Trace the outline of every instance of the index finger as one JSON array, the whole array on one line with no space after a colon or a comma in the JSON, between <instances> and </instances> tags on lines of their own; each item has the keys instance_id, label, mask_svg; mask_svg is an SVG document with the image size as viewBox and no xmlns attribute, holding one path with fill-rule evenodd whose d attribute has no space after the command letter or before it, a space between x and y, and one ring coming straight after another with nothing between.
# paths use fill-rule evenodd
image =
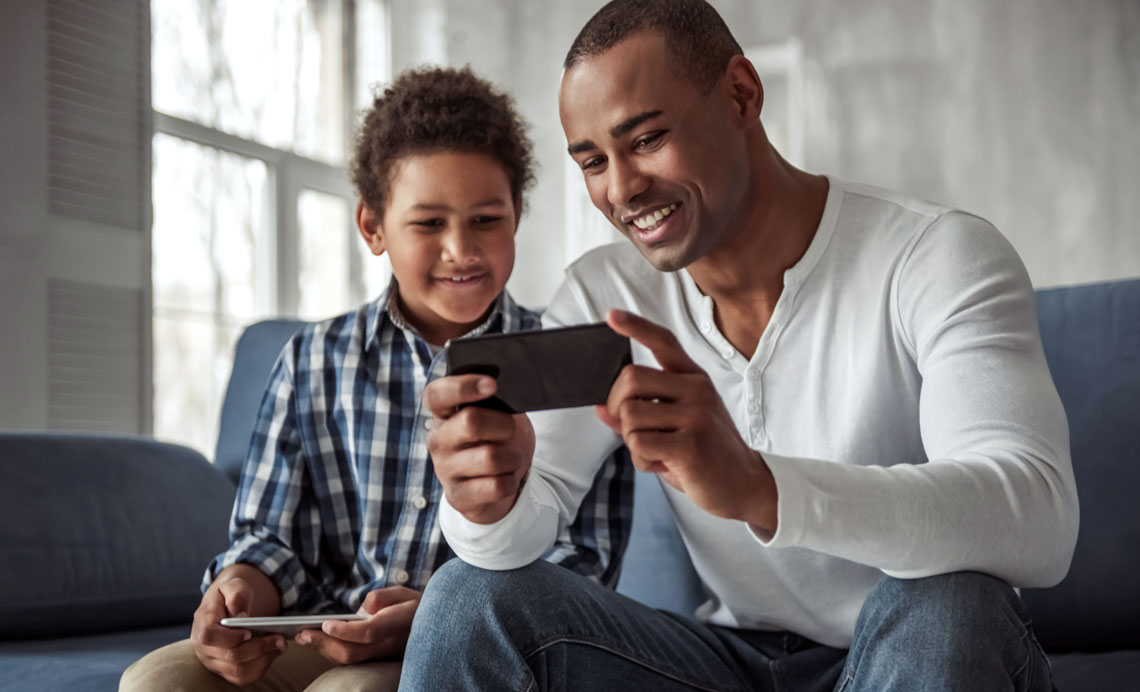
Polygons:
<instances>
[{"instance_id":1,"label":"index finger","mask_svg":"<svg viewBox=\"0 0 1140 692\"><path fill-rule=\"evenodd\" d=\"M672 332L657 324L625 310L612 309L607 312L606 323L619 334L635 340L650 350L664 370L681 373L699 373L704 372L685 352Z\"/></svg>"},{"instance_id":2,"label":"index finger","mask_svg":"<svg viewBox=\"0 0 1140 692\"><path fill-rule=\"evenodd\" d=\"M436 417L446 419L455 414L458 406L483 400L493 394L496 388L495 379L484 375L453 375L434 380L428 384L423 393L423 405Z\"/></svg>"}]
</instances>

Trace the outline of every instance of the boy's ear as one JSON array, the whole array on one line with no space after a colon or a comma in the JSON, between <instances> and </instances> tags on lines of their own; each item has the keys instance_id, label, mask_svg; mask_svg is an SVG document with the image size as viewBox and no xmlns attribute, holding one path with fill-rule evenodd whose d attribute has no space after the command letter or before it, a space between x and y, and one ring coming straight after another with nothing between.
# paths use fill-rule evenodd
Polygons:
<instances>
[{"instance_id":1,"label":"boy's ear","mask_svg":"<svg viewBox=\"0 0 1140 692\"><path fill-rule=\"evenodd\" d=\"M374 255L380 256L385 250L381 226L381 217L362 201L357 206L355 217L357 227L364 241Z\"/></svg>"}]
</instances>

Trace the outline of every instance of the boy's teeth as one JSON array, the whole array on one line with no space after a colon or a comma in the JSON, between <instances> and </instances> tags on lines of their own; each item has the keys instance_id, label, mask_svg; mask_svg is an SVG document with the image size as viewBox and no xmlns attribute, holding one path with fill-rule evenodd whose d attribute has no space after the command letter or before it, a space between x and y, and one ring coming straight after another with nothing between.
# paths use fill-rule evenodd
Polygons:
<instances>
[{"instance_id":1,"label":"boy's teeth","mask_svg":"<svg viewBox=\"0 0 1140 692\"><path fill-rule=\"evenodd\" d=\"M674 211L678 207L678 203L673 203L667 207L645 215L641 217L634 219L633 223L640 229L645 230L655 226Z\"/></svg>"}]
</instances>

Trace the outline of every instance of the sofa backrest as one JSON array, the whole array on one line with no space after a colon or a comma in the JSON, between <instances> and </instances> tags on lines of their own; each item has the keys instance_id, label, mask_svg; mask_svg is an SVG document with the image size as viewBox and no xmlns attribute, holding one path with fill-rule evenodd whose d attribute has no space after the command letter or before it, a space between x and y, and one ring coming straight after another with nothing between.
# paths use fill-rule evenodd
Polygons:
<instances>
[{"instance_id":1,"label":"sofa backrest","mask_svg":"<svg viewBox=\"0 0 1140 692\"><path fill-rule=\"evenodd\" d=\"M1140 551L1140 293L1140 280L1124 281L1049 289L1037 292L1039 320L1046 356L1069 420L1072 456L1081 506L1080 534L1070 573L1056 588L1025 590L1022 595L1033 616L1035 630L1046 649L1054 651L1140 648L1140 581L1133 566ZM703 599L699 581L685 551L657 477L638 472L633 526L618 590L652 606L690 615Z\"/></svg>"},{"instance_id":2,"label":"sofa backrest","mask_svg":"<svg viewBox=\"0 0 1140 692\"><path fill-rule=\"evenodd\" d=\"M258 410L268 377L284 345L306 323L296 320L267 320L252 325L243 332L235 348L234 363L222 408L214 463L237 483L249 448Z\"/></svg>"},{"instance_id":3,"label":"sofa backrest","mask_svg":"<svg viewBox=\"0 0 1140 692\"><path fill-rule=\"evenodd\" d=\"M1044 350L1069 420L1072 458L1081 507L1080 531L1072 566L1066 578L1055 588L1023 591L1041 643L1050 651L1140 648L1140 581L1134 563L1140 550L1140 298L1140 279L1042 290L1036 295Z\"/></svg>"}]
</instances>

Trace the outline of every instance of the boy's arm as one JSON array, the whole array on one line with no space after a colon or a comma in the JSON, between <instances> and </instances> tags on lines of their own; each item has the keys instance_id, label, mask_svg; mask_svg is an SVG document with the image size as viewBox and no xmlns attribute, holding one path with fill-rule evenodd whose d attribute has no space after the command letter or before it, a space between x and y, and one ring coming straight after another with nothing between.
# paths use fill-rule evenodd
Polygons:
<instances>
[{"instance_id":1,"label":"boy's arm","mask_svg":"<svg viewBox=\"0 0 1140 692\"><path fill-rule=\"evenodd\" d=\"M621 447L607 458L595 477L593 485L583 500L573 523L562 529L553 547L542 557L546 560L562 566L610 588L616 587L632 521L634 470L625 447Z\"/></svg>"},{"instance_id":2,"label":"boy's arm","mask_svg":"<svg viewBox=\"0 0 1140 692\"><path fill-rule=\"evenodd\" d=\"M278 610L309 611L319 605L320 589L304 564L319 564L319 523L300 439L298 405L293 383L296 337L286 345L275 365L263 396L235 501L230 526L231 547L212 561L205 573L202 586L204 592L231 567L237 566L259 571L274 588L278 601Z\"/></svg>"}]
</instances>

